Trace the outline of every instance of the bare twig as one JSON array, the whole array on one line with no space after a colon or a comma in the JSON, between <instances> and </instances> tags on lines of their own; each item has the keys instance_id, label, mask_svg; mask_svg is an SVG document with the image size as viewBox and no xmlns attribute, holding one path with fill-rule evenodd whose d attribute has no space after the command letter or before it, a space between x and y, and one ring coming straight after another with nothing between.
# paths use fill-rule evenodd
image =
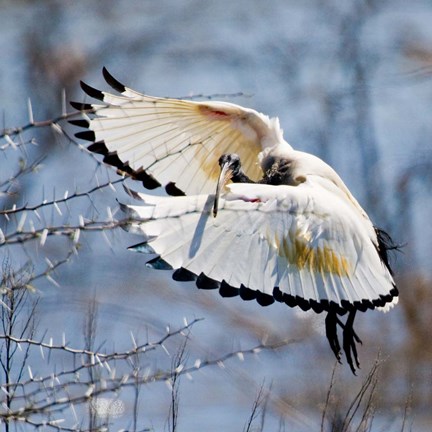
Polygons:
<instances>
[{"instance_id":1,"label":"bare twig","mask_svg":"<svg viewBox=\"0 0 432 432\"><path fill-rule=\"evenodd\" d=\"M4 412L0 412L0 417L6 421L31 422L34 415L56 416L73 406L87 404L105 394L112 394L128 387L159 382L166 382L171 384L172 392L172 403L170 413L170 429L175 431L178 423L178 388L179 378L184 374L192 374L201 369L214 365L221 365L230 358L254 354L265 349L276 349L290 341L282 341L271 346L261 344L250 349L233 352L203 361L196 361L192 366L187 366L186 343L193 325L200 320L197 319L174 331L170 331L155 342L149 342L140 345L136 344L129 350L121 352L104 353L90 349L78 349L69 347L65 341L60 346L27 338L18 338L11 335L1 335L0 338L16 345L25 345L47 350L51 352L57 350L61 352L75 356L81 356L81 364L70 370L63 370L53 375L42 377L32 376L26 381L10 382L2 386L4 392L9 393L10 389L14 389L14 403L18 408L12 408ZM143 355L156 348L163 348L165 342L175 336L180 336L184 338L180 348L173 362L171 370L157 370L153 372L147 371L140 375L132 373L128 373L117 376L111 364L120 360L125 361L125 366L130 364L129 359L139 355ZM83 370L88 370L88 380L79 372ZM101 381L105 382L102 387L97 384ZM263 399L259 397L260 405ZM134 371L136 366L131 365Z\"/></svg>"},{"instance_id":2,"label":"bare twig","mask_svg":"<svg viewBox=\"0 0 432 432\"><path fill-rule=\"evenodd\" d=\"M63 236L73 238L79 235L80 231L89 231L93 232L104 231L126 226L131 222L130 218L117 221L111 220L106 221L82 220L82 224L69 226L65 225L51 226L37 229L24 231L25 230L17 230L3 236L3 242L0 246L26 243L32 240L39 239L43 244L48 236Z\"/></svg>"},{"instance_id":3,"label":"bare twig","mask_svg":"<svg viewBox=\"0 0 432 432\"><path fill-rule=\"evenodd\" d=\"M260 416L261 418L261 422L259 431L263 431L264 422L266 407L269 395L269 391L264 391L264 381L260 387L254 400L250 416L243 430L245 432L251 432L254 421Z\"/></svg>"},{"instance_id":4,"label":"bare twig","mask_svg":"<svg viewBox=\"0 0 432 432\"><path fill-rule=\"evenodd\" d=\"M5 129L0 133L0 138L10 138L15 136L20 135L24 132L34 128L42 128L51 127L57 129L63 130L59 125L60 122L64 121L82 114L80 111L74 111L74 112L62 114L62 115L55 118L42 121L34 121L31 115L29 123L23 126Z\"/></svg>"},{"instance_id":5,"label":"bare twig","mask_svg":"<svg viewBox=\"0 0 432 432\"><path fill-rule=\"evenodd\" d=\"M44 200L33 206L23 205L23 206L0 210L0 215L10 215L19 213L27 211L30 212L34 212L44 207L51 206L58 206L59 204L66 203L77 198L81 198L84 197L89 198L95 192L106 188L111 187L115 184L123 182L125 178L120 178L120 179L109 181L103 184L99 184L95 186L84 192L76 192L70 195L67 194L62 198L48 201Z\"/></svg>"},{"instance_id":6,"label":"bare twig","mask_svg":"<svg viewBox=\"0 0 432 432\"><path fill-rule=\"evenodd\" d=\"M329 387L327 392L326 399L322 414L321 421L321 432L324 432L324 428L325 420L327 416L327 411L332 391L335 381L335 374L338 363L339 362L335 362L335 364L333 368Z\"/></svg>"},{"instance_id":7,"label":"bare twig","mask_svg":"<svg viewBox=\"0 0 432 432\"><path fill-rule=\"evenodd\" d=\"M177 429L178 420L179 404L179 386L180 382L181 372L184 369L187 358L186 348L188 340L188 335L185 335L183 342L177 352L172 361L171 374L172 377L168 380L171 390L171 401L168 422L170 432L175 432Z\"/></svg>"}]
</instances>

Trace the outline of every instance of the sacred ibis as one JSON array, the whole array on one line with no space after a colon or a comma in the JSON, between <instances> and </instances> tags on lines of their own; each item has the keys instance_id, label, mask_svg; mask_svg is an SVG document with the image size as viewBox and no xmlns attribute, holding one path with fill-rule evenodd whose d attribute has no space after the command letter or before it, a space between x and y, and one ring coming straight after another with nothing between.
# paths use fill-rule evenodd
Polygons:
<instances>
[{"instance_id":1,"label":"sacred ibis","mask_svg":"<svg viewBox=\"0 0 432 432\"><path fill-rule=\"evenodd\" d=\"M122 205L122 209L130 216L129 231L142 235L144 241L131 249L158 255L147 263L151 268L174 269L173 278L178 281L195 281L198 288L219 290L220 295L228 297L237 295L246 300L255 299L263 307L276 301L320 313L326 311L326 333L332 350L340 362L341 348L337 333L337 324L343 329L343 350L353 373L359 366L356 344L361 342L352 328L356 312L371 309L387 310L398 302L398 293L388 261L387 251L393 245L388 235L374 226L368 216L333 169L316 156L293 149L284 139L278 118L271 118L254 110L225 102L154 97L139 93L121 84L104 67L103 72L106 81L119 95L100 91L82 82L81 87L91 97L100 100L101 104L71 103L82 112L84 119L71 122L88 130L75 134L80 138L93 141L88 150L104 155L103 161L116 167L120 173L142 182L145 188L154 189L163 186L168 196L156 196L127 190L132 197L141 201L141 205ZM348 313L345 324L338 317Z\"/></svg>"}]
</instances>

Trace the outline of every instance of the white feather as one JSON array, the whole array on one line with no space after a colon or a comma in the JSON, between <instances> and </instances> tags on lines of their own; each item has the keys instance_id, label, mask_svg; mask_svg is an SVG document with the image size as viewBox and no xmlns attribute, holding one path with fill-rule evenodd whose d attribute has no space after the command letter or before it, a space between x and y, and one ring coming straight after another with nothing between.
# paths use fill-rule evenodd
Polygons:
<instances>
[{"instance_id":1,"label":"white feather","mask_svg":"<svg viewBox=\"0 0 432 432\"><path fill-rule=\"evenodd\" d=\"M387 294L393 287L393 280L387 269L381 262L370 234L369 225L350 203L311 180L297 186L277 186L250 184L229 184L228 192L221 198L219 212L215 219L212 215L213 194L184 197L151 197L144 194L139 195L149 205L139 206L128 206L140 220L132 224L134 232L139 231L149 238L152 248L166 261L175 268L183 267L197 274L203 272L210 278L226 282L237 288L243 285L253 290L271 294L276 286L284 293L319 302L325 300L341 305L344 300L351 304L365 300L374 301Z\"/></svg>"},{"instance_id":2,"label":"white feather","mask_svg":"<svg viewBox=\"0 0 432 432\"><path fill-rule=\"evenodd\" d=\"M188 197L158 197L126 191L133 197L142 201L145 205L122 206L132 219L128 230L143 236L157 254L174 268L183 267L197 274L204 273L210 278L228 283L237 288L243 285L255 291L271 294L276 286L284 294L318 302L334 302L342 307L345 302L352 304L364 301L376 303L394 289L394 282L388 268L383 264L377 251L378 239L371 221L335 171L320 159L312 155L294 150L285 140L277 118L270 118L256 111L226 102L207 101L201 102L148 96L122 86L104 71L107 81L123 92L119 96L82 86L89 94L103 100L104 104L92 104L93 111L87 119L97 141L103 141L106 147L96 146L95 151L116 153L118 157L108 158L108 162L140 172L142 168L162 185L174 182ZM220 171L218 162L223 153L237 153L247 175L256 182L277 162L290 167L285 185L229 184L220 200L218 215L214 219L212 212L216 182ZM397 303L393 298L383 309ZM148 187L156 186L153 181Z\"/></svg>"},{"instance_id":3,"label":"white feather","mask_svg":"<svg viewBox=\"0 0 432 432\"><path fill-rule=\"evenodd\" d=\"M213 190L215 180L219 173L218 158L225 153L236 153L240 155L244 168L251 178L257 180L263 175L257 162L259 153L265 148L273 145L278 142L288 149L292 148L283 139L278 119L271 119L256 111L226 102L209 101L205 102L153 97L126 88L121 97L103 91L103 100L106 105L92 104L97 116L90 118L89 128L94 132L96 141L103 141L110 152L116 152L121 160L128 163L133 170L143 168L163 185L172 182L187 194L208 193Z\"/></svg>"}]
</instances>

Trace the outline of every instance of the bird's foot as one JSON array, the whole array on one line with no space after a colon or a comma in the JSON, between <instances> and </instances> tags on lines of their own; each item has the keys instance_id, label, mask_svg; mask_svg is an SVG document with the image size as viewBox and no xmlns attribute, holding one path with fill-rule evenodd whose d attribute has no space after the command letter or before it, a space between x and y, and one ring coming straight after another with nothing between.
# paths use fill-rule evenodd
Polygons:
<instances>
[{"instance_id":1,"label":"bird's foot","mask_svg":"<svg viewBox=\"0 0 432 432\"><path fill-rule=\"evenodd\" d=\"M355 332L353 326L356 313L356 309L348 313L349 314L345 324L337 317L336 312L332 311L328 313L325 323L326 325L326 334L331 348L336 357L337 361L341 364L341 348L337 334L337 324L343 329L343 349L348 363L354 375L356 375L356 370L361 368L358 358L357 348L356 343L362 344L361 340Z\"/></svg>"},{"instance_id":2,"label":"bird's foot","mask_svg":"<svg viewBox=\"0 0 432 432\"><path fill-rule=\"evenodd\" d=\"M354 331L353 326L356 310L350 312L345 325L343 329L343 347L347 361L354 375L356 375L356 370L360 368L360 364L358 358L356 343L362 344L361 340Z\"/></svg>"},{"instance_id":3,"label":"bird's foot","mask_svg":"<svg viewBox=\"0 0 432 432\"><path fill-rule=\"evenodd\" d=\"M338 321L339 321L337 317L336 312L330 311L327 315L326 320L325 318L326 335L332 350L335 355L338 362L341 363L341 349L338 338L337 333L337 325Z\"/></svg>"}]
</instances>

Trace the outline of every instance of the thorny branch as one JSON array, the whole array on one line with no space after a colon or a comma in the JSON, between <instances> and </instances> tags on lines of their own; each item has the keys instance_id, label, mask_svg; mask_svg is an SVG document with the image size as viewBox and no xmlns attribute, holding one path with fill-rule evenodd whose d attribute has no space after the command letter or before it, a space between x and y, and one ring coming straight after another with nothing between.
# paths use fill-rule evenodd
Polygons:
<instances>
[{"instance_id":1,"label":"thorny branch","mask_svg":"<svg viewBox=\"0 0 432 432\"><path fill-rule=\"evenodd\" d=\"M120 183L124 181L122 177L121 179L110 181L103 184L99 184L95 186L84 192L76 192L70 195L66 192L63 198L51 200L50 201L44 200L32 206L26 205L28 204L18 207L15 206L9 209L0 210L0 215L10 215L27 211L30 212L35 212L41 208L48 206L53 206L57 208L59 204L66 203L76 198L86 197L89 198L95 192L107 188L112 188L114 184Z\"/></svg>"},{"instance_id":2,"label":"thorny branch","mask_svg":"<svg viewBox=\"0 0 432 432\"><path fill-rule=\"evenodd\" d=\"M97 231L112 230L116 228L126 226L131 222L130 218L117 221L113 220L103 221L96 221L92 220L88 221L83 220L81 224L72 226L63 225L46 227L28 231L18 230L10 234L4 235L0 242L0 247L3 245L9 245L23 243L36 239L39 239L42 246L49 236L66 236L72 238L75 244L76 243L81 231Z\"/></svg>"},{"instance_id":3,"label":"thorny branch","mask_svg":"<svg viewBox=\"0 0 432 432\"><path fill-rule=\"evenodd\" d=\"M210 359L196 359L192 366L187 364L188 360L184 352L185 345L175 357L173 365L176 367L165 370L152 370L148 368L144 369L140 376L135 376L130 370L131 366L129 359L134 358L137 354L146 355L151 351L158 348L166 350L165 345L168 340L178 336L189 338L191 328L201 319L196 319L176 330L168 332L156 341L135 346L127 351L106 353L69 347L64 341L60 344L54 344L27 338L19 338L3 334L0 338L18 345L30 346L41 351L46 350L50 351L57 350L80 358L81 364L74 368L45 376L34 376L29 368L30 379L23 381L1 386L1 390L4 394L8 395L12 387L14 391L13 407L8 410L0 411L0 418L22 422L33 422L31 416L43 414L49 416L58 415L73 406L78 406L105 394L111 394L136 385L137 383L147 385L157 382L167 382L172 386L180 376L185 375L189 376L203 368L216 365L220 367L225 367L224 363L231 358L236 357L240 360L246 355L256 354L263 350L274 350L290 344L290 340L280 341L271 345L260 344L251 348L230 353ZM91 379L82 379L80 374L83 370L96 369L100 370L103 385L96 388ZM116 370L124 366L125 372L118 377ZM173 418L173 427L175 427L176 418Z\"/></svg>"},{"instance_id":4,"label":"thorny branch","mask_svg":"<svg viewBox=\"0 0 432 432\"><path fill-rule=\"evenodd\" d=\"M31 105L29 101L29 123L23 126L4 129L0 134L0 139L4 138L8 144L12 147L17 144L12 141L13 137L21 135L24 132L29 130L33 128L38 128L51 127L56 130L63 132L63 128L58 124L63 121L67 120L81 114L78 110L70 113L65 113L55 118L42 121L34 121Z\"/></svg>"},{"instance_id":5,"label":"thorny branch","mask_svg":"<svg viewBox=\"0 0 432 432\"><path fill-rule=\"evenodd\" d=\"M337 396L335 399L336 403L332 405L330 401L333 397L335 381L336 365L333 369L324 407L322 415L320 432L326 431L325 425L327 420L331 426L331 430L339 430L342 432L348 432L352 430L361 431L366 431L371 430L376 408L374 401L377 389L379 368L383 364L379 355L366 377L359 390L345 411L343 407L339 406L340 400Z\"/></svg>"},{"instance_id":6,"label":"thorny branch","mask_svg":"<svg viewBox=\"0 0 432 432\"><path fill-rule=\"evenodd\" d=\"M0 335L0 339L7 339L19 344L28 344L51 350L61 350L73 354L79 354L89 356L94 359L90 362L93 366L96 362L124 359L133 356L134 354L146 352L150 349L154 349L154 347L162 345L171 337L183 334L185 331L190 329L196 323L203 319L196 319L176 331L168 331L167 334L157 341L155 342L149 342L135 346L130 350L122 352L115 352L107 354L86 349L74 348L67 346L65 341L61 344L54 344L52 340L48 343L36 340L28 339L22 339L7 335Z\"/></svg>"}]
</instances>

